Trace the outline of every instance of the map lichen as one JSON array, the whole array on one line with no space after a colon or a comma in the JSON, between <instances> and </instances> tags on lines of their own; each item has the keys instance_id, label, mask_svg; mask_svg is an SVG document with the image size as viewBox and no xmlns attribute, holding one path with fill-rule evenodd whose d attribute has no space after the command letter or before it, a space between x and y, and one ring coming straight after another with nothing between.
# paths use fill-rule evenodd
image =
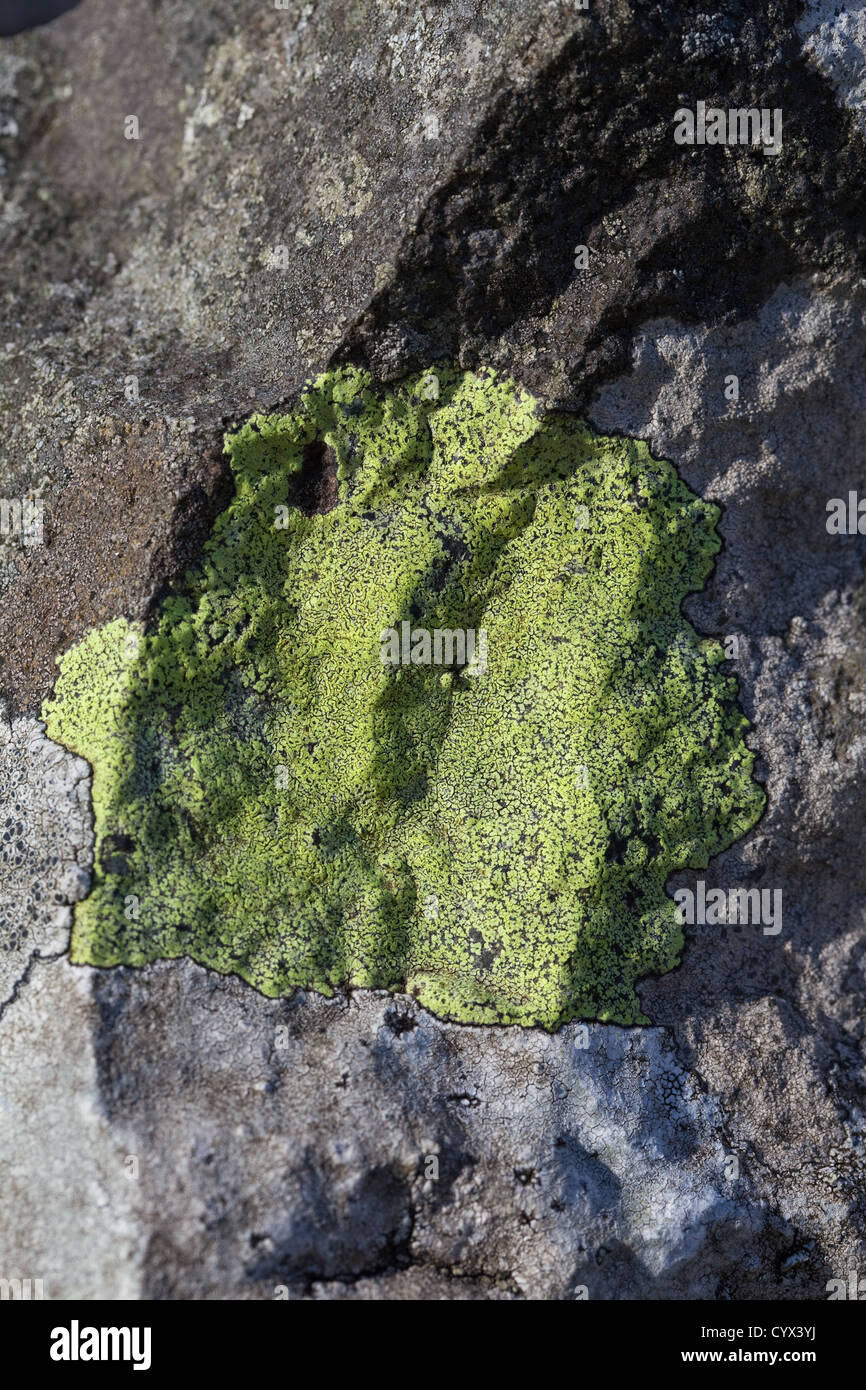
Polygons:
<instances>
[{"instance_id":1,"label":"map lichen","mask_svg":"<svg viewBox=\"0 0 866 1390\"><path fill-rule=\"evenodd\" d=\"M186 956L277 997L301 985L329 994L339 986L406 988L437 1015L458 1021L556 1026L575 1018L644 1023L634 983L677 965L683 941L665 880L683 867L701 867L755 824L764 804L722 647L698 635L680 611L684 596L704 585L718 548L717 514L639 440L600 437L575 417L551 411L494 374L438 367L378 394L366 374L349 367L319 377L290 414L254 417L225 440L236 488L184 590L166 599L150 631L119 619L93 632L66 654L45 713L49 733L92 764L96 857L91 894L76 908L71 958L102 966ZM424 633L485 634L486 660L442 663ZM416 660L383 661L387 631L408 635Z\"/></svg>"}]
</instances>

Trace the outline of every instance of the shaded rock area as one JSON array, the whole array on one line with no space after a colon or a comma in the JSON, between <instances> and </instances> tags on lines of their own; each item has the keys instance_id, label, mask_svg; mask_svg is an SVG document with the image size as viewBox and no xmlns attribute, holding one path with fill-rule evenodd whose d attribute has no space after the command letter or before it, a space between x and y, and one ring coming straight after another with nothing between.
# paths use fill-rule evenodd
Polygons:
<instances>
[{"instance_id":1,"label":"shaded rock area","mask_svg":"<svg viewBox=\"0 0 866 1390\"><path fill-rule=\"evenodd\" d=\"M826 1297L826 1282L864 1267L864 812L866 808L866 538L827 533L827 500L866 488L861 419L866 377L863 6L762 0L713 7L592 0L587 11L557 0L391 4L293 3L283 11L255 0L87 0L49 27L0 42L0 497L43 501L44 545L0 536L0 686L11 714L0 726L0 870L0 1154L0 1278L44 1278L49 1297L562 1299ZM196 553L227 496L221 434L253 410L289 402L310 373L352 359L389 381L438 355L504 370L547 402L583 412L597 429L645 438L701 496L721 504L724 547L707 588L685 605L696 628L728 639L769 808L754 832L704 870L671 883L782 890L781 931L729 924L689 926L683 966L639 988L651 1029L569 1025L558 1033L442 1024L404 997L371 993L274 1001L184 961L110 972L71 967L63 955L71 906L85 889L90 842L87 766L47 742L37 720L59 653L91 626L121 614L146 621ZM783 109L783 151L675 146L673 112L696 102ZM589 248L589 269L575 270L575 246Z\"/></svg>"}]
</instances>

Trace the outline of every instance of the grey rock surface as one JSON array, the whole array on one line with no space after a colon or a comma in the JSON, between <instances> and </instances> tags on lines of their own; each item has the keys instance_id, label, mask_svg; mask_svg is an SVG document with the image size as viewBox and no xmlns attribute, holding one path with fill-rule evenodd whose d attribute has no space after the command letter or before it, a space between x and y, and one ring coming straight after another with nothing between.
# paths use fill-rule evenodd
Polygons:
<instances>
[{"instance_id":1,"label":"grey rock surface","mask_svg":"<svg viewBox=\"0 0 866 1390\"><path fill-rule=\"evenodd\" d=\"M839 4L837 0L810 0L798 21L798 29L804 39L804 49L810 60L831 82L842 103L853 112L860 130L866 129L866 7L861 3Z\"/></svg>"},{"instance_id":2,"label":"grey rock surface","mask_svg":"<svg viewBox=\"0 0 866 1390\"><path fill-rule=\"evenodd\" d=\"M750 1184L727 1179L723 1132L717 1101L702 1091L679 1061L664 1030L572 1025L552 1037L539 1030L471 1028L439 1023L405 997L366 992L330 1001L312 995L264 1004L242 986L187 964L105 974L95 992L104 1020L101 1059L110 1117L136 1129L147 1208L161 1213L151 1239L146 1277L151 1296L272 1297L281 1285L290 1296L394 1291L448 1281L449 1296L616 1297L627 1274L635 1294L712 1293L767 1225L766 1213L748 1203ZM720 1246L712 1269L703 1260L708 1242ZM184 1075L183 1088L164 1085L171 1074ZM213 1231L204 1263L201 1231Z\"/></svg>"},{"instance_id":3,"label":"grey rock surface","mask_svg":"<svg viewBox=\"0 0 866 1390\"><path fill-rule=\"evenodd\" d=\"M89 971L71 967L64 958L34 964L16 998L7 1005L0 1020L4 1069L0 1081L0 1167L3 1173L2 1220L0 1224L0 1278L29 1280L32 1297L39 1279L45 1299L126 1299L140 1296L140 1270L147 1244L147 1223L133 1214L137 1193L129 1148L118 1126L109 1124L101 1097L93 1031L99 1015L93 1001Z\"/></svg>"},{"instance_id":4,"label":"grey rock surface","mask_svg":"<svg viewBox=\"0 0 866 1390\"><path fill-rule=\"evenodd\" d=\"M792 1255L822 1247L832 1266L853 1269L862 1258L863 1092L863 976L864 666L866 643L862 538L828 535L826 504L866 483L859 422L866 358L863 288L844 280L827 286L802 281L776 291L753 320L710 331L664 322L652 323L636 342L630 376L603 388L589 409L595 423L637 433L674 462L693 486L725 508L720 526L724 544L711 585L687 605L699 628L738 639L735 669L769 803L762 821L748 838L717 859L704 877L713 884L770 887L783 893L783 929L774 937L754 927L696 927L681 971L644 987L641 997L649 1016L672 1027L680 1052L712 1088L723 1085L731 1138L762 1171L795 1235ZM740 401L725 402L722 385L729 372L740 377ZM805 1257L790 1268L796 1285L811 1266Z\"/></svg>"},{"instance_id":5,"label":"grey rock surface","mask_svg":"<svg viewBox=\"0 0 866 1390\"><path fill-rule=\"evenodd\" d=\"M418 1299L826 1298L826 1281L864 1267L864 902L866 537L827 534L826 501L866 487L861 437L866 364L862 5L727 3L711 16L686 5L592 0L588 13L556 0L398 4L131 3L89 0L47 29L0 43L0 494L45 498L45 546L6 545L0 625L0 685L15 713L0 725L0 793L12 809L0 894L0 1162L0 1278L44 1278L50 1297ZM558 1033L441 1024L406 998L367 993L273 1001L184 961L106 972L73 967L62 954L90 855L87 768L45 739L37 718L58 654L86 629L119 613L145 620L194 555L227 493L219 442L226 423L291 398L308 374L352 358L388 380L437 355L492 364L604 430L638 436L675 463L693 490L722 505L723 550L708 586L687 605L696 627L736 641L732 662L770 804L752 835L683 883L782 890L783 926L694 925L680 970L640 987L651 1029L569 1025ZM670 138L673 110L695 99L785 108L784 154L677 149ZM590 270L574 272L575 244L590 247Z\"/></svg>"},{"instance_id":6,"label":"grey rock surface","mask_svg":"<svg viewBox=\"0 0 866 1390\"><path fill-rule=\"evenodd\" d=\"M68 944L73 904L85 895L89 884L93 837L89 795L90 773L89 764L48 740L39 721L24 716L9 720L0 705L0 873L3 879L0 900L0 1011L4 1007L36 960L63 954Z\"/></svg>"}]
</instances>

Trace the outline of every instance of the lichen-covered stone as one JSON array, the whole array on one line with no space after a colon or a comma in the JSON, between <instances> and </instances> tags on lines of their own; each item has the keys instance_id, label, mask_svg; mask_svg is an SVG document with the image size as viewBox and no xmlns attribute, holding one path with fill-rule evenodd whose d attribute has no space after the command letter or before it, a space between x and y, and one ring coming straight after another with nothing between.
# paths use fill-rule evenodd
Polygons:
<instances>
[{"instance_id":1,"label":"lichen-covered stone","mask_svg":"<svg viewBox=\"0 0 866 1390\"><path fill-rule=\"evenodd\" d=\"M0 1017L0 1276L44 1277L49 1298L274 1298L278 1282L300 1298L572 1298L583 1283L590 1299L826 1299L828 1280L865 1270L863 822L866 811L864 537L829 537L825 500L860 488L866 353L862 4L733 1L707 15L685 1L592 0L589 10L538 0L420 6L219 0L151 6L136 0L88 0L55 24L0 44L0 276L0 497L21 498L45 480L45 546L10 547L0 614L0 684L16 710L35 715L54 681L54 656L120 612L137 621L196 556L226 498L220 458L225 422L279 407L343 354L391 382L442 354L507 371L547 402L585 414L599 431L644 438L700 496L724 506L715 571L684 609L699 631L740 638L734 667L769 805L756 830L713 861L707 882L784 889L784 931L726 925L687 928L683 967L638 985L643 1010L664 1030L631 1030L573 1023L558 1031L460 1027L374 991L269 1001L235 979L181 961L105 971L34 959L21 933L22 871L0 873L14 994ZM675 147L669 118L681 97L785 108L785 152ZM27 818L68 817L68 802L45 797L25 726L6 752L12 803L27 776ZM49 854L35 878L51 901L57 885ZM60 949L65 932L48 923L38 954ZM123 113L140 114L142 139L123 139ZM575 243L590 246L589 270L574 268ZM739 375L739 403L722 394L727 374ZM427 1180L429 1154L439 1154L440 1180ZM127 1209L139 1196L133 1243Z\"/></svg>"},{"instance_id":2,"label":"lichen-covered stone","mask_svg":"<svg viewBox=\"0 0 866 1390\"><path fill-rule=\"evenodd\" d=\"M237 490L184 594L169 598L153 631L145 635L120 619L95 632L67 655L46 715L50 732L93 764L97 846L94 891L77 912L72 959L107 966L183 955L240 975L271 996L305 984L329 994L338 985L410 989L429 1009L452 1020L557 1025L575 1016L641 1022L634 981L675 966L683 940L664 882L675 869L701 866L755 823L763 804L720 644L700 638L679 612L682 599L704 583L717 550L716 509L693 495L670 466L638 441L600 437L573 417L549 411L493 374L437 368L377 397L366 374L350 367L319 377L292 415L256 417L227 440ZM439 665L426 633L485 632L486 663ZM409 664L383 662L382 637L406 623Z\"/></svg>"}]
</instances>

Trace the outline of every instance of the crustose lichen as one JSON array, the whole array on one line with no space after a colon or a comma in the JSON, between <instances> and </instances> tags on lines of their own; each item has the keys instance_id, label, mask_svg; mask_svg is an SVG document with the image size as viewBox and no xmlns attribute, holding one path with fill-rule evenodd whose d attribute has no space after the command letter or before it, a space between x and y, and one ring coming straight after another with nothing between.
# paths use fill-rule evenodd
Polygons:
<instances>
[{"instance_id":1,"label":"crustose lichen","mask_svg":"<svg viewBox=\"0 0 866 1390\"><path fill-rule=\"evenodd\" d=\"M677 868L701 866L755 823L763 804L720 645L700 638L679 611L683 596L704 584L718 546L714 512L640 442L600 437L569 415L542 412L532 398L492 375L448 368L411 379L384 395L354 368L320 377L289 416L256 417L226 440L237 488L183 594L169 598L148 635L119 620L92 633L66 655L45 715L50 733L93 764L97 854L92 893L76 908L72 959L103 965L185 955L276 996L302 984L328 993L340 984L408 989L437 1014L460 1021L557 1025L573 1017L642 1022L634 982L675 966L683 941L664 882ZM410 630L486 633L486 668L381 660L381 634Z\"/></svg>"}]
</instances>

